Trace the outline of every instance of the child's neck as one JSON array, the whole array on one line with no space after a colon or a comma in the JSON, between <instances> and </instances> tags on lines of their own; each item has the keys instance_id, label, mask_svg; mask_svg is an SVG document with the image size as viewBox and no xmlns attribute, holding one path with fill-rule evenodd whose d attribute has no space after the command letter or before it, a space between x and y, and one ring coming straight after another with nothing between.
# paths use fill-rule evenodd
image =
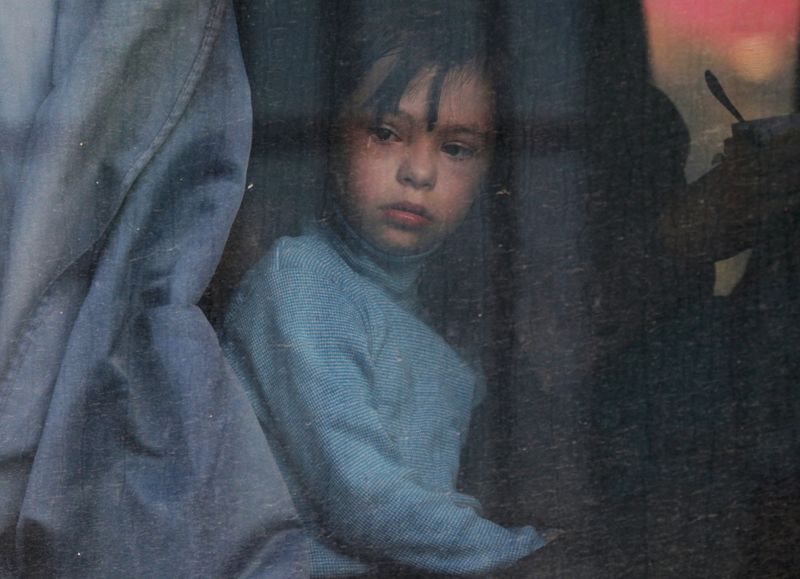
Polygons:
<instances>
[{"instance_id":1,"label":"child's neck","mask_svg":"<svg viewBox=\"0 0 800 579\"><path fill-rule=\"evenodd\" d=\"M438 247L424 252L408 255L394 255L377 248L362 236L345 218L340 212L336 211L332 217L327 221L334 244L347 262L356 272L387 289L391 293L406 300L413 297L415 302L417 284L420 268L430 255L437 251Z\"/></svg>"}]
</instances>

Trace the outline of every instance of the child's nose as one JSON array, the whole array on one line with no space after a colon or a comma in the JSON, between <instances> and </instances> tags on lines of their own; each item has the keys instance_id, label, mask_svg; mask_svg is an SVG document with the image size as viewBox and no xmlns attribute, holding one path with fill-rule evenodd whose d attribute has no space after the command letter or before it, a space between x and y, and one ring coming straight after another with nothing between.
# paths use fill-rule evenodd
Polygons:
<instances>
[{"instance_id":1,"label":"child's nose","mask_svg":"<svg viewBox=\"0 0 800 579\"><path fill-rule=\"evenodd\" d=\"M431 189L435 186L437 173L436 158L435 152L430 144L418 141L406 147L397 172L397 180L403 185L412 187L416 189Z\"/></svg>"}]
</instances>

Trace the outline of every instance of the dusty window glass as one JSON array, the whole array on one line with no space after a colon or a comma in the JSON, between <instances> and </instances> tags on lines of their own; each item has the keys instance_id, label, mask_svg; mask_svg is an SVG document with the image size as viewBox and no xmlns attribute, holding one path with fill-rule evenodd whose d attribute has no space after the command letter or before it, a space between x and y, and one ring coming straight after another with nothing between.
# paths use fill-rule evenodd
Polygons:
<instances>
[{"instance_id":1,"label":"dusty window glass","mask_svg":"<svg viewBox=\"0 0 800 579\"><path fill-rule=\"evenodd\" d=\"M798 3L793 0L450 1L150 0L144 2L8 0L0 6L0 572L10 576L198 576L529 577L792 576L800 564L798 217Z\"/></svg>"}]
</instances>

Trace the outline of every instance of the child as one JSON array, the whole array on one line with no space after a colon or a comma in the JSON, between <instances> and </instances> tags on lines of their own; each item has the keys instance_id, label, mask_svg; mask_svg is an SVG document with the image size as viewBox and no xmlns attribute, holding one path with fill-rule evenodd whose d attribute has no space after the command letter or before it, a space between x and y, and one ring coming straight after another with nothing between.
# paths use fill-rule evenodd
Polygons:
<instances>
[{"instance_id":1,"label":"child","mask_svg":"<svg viewBox=\"0 0 800 579\"><path fill-rule=\"evenodd\" d=\"M388 562L425 572L464 575L482 574L510 565L548 542L531 527L506 529L480 517L478 501L455 490L459 455L480 381L469 367L417 314L416 282L419 265L460 223L485 183L492 162L495 137L495 105L485 41L479 30L454 31L452 18L410 15L356 37L356 48L342 57L352 84L341 86L331 162L336 191L326 217L299 238L281 238L247 277L233 303L225 324L225 350L249 393L311 538L312 577L368 574Z\"/></svg>"}]
</instances>

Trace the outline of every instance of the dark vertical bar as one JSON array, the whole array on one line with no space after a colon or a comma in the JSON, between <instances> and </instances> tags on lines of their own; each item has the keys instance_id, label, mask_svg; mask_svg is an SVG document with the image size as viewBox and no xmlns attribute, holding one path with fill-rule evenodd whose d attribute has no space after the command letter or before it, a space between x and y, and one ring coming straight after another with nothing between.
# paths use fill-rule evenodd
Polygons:
<instances>
[{"instance_id":1,"label":"dark vertical bar","mask_svg":"<svg viewBox=\"0 0 800 579\"><path fill-rule=\"evenodd\" d=\"M253 143L248 173L247 189L219 267L201 305L213 323L218 324L232 292L244 274L280 235L298 234L303 221L313 208L324 187L326 155L323 135L324 115L329 98L331 27L335 25L336 3L319 0L239 0L236 4L240 40L250 82L254 116Z\"/></svg>"},{"instance_id":2,"label":"dark vertical bar","mask_svg":"<svg viewBox=\"0 0 800 579\"><path fill-rule=\"evenodd\" d=\"M498 203L503 221L500 238L504 244L498 262L499 322L508 326L503 337L510 345L497 355L502 361L502 383L493 384L499 408L495 419L503 435L497 457L500 475L497 479L495 508L506 522L565 528L574 538L547 548L527 561L512 576L574 577L592 575L591 563L581 554L574 534L580 527L580 508L584 488L581 445L577 435L577 398L589 338L583 313L583 290L585 270L579 258L578 243L585 223L584 208L586 159L582 151L587 91L581 29L586 3L576 0L535 2L505 1L509 65L510 186L507 197Z\"/></svg>"}]
</instances>

